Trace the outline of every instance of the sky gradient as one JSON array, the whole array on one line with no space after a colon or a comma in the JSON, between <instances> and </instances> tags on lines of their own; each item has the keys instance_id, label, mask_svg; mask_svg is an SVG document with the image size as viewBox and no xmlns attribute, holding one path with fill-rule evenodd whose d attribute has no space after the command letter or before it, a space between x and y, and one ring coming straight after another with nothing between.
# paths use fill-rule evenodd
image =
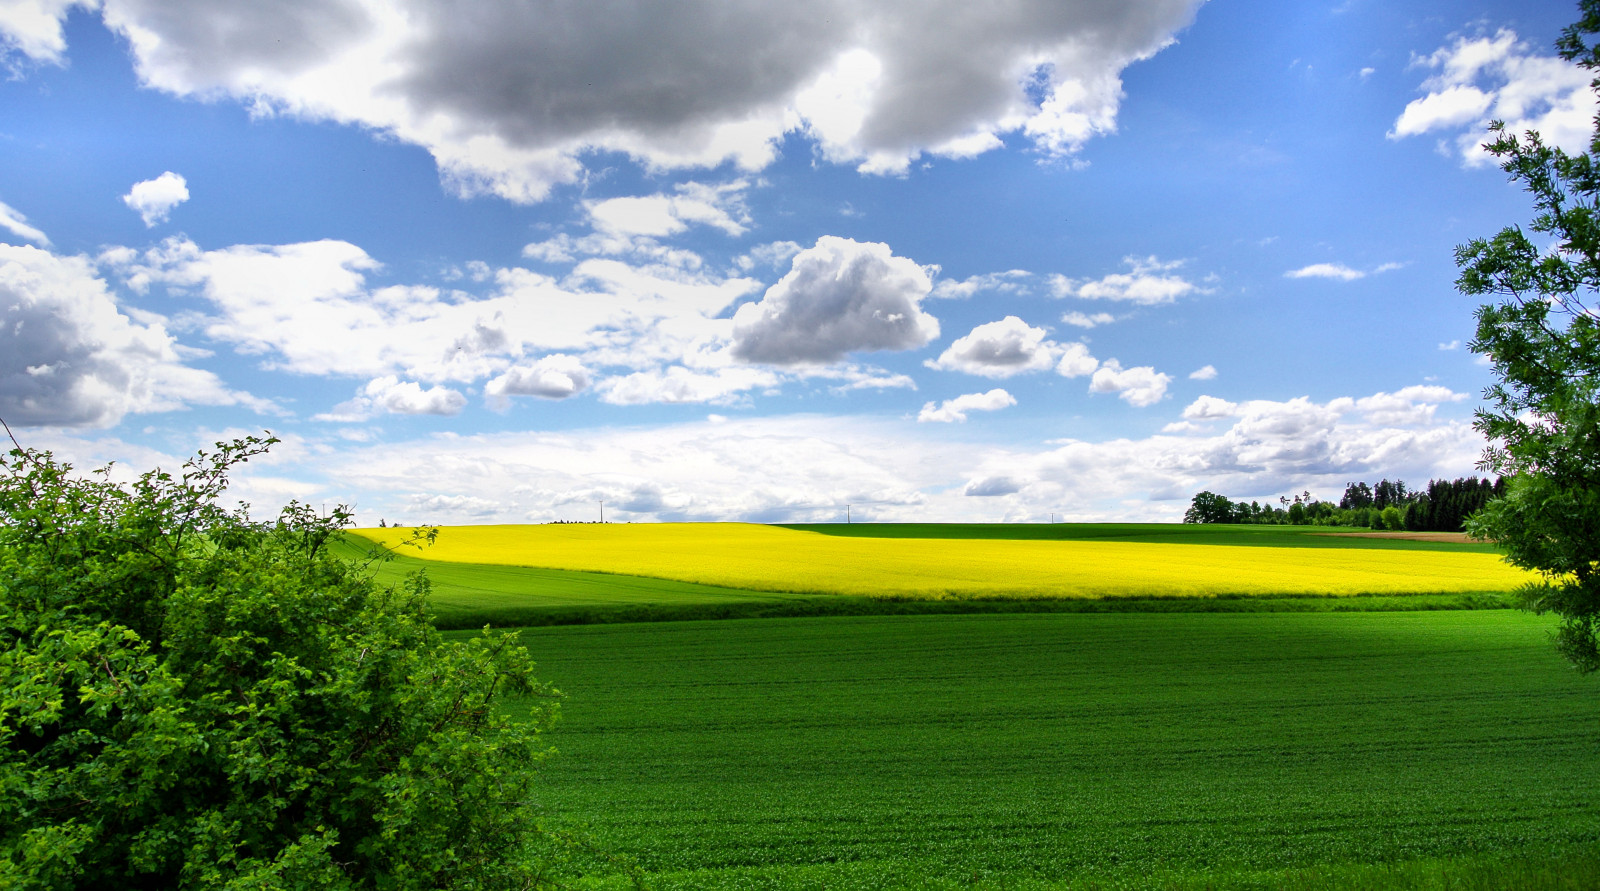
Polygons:
<instances>
[{"instance_id":1,"label":"sky gradient","mask_svg":"<svg viewBox=\"0 0 1600 891\"><path fill-rule=\"evenodd\" d=\"M1262 500L1304 492L1337 499L1346 481L1466 476L1483 444L1469 424L1490 370L1468 350L1474 304L1454 291L1454 246L1529 218L1529 202L1478 147L1490 118L1581 149L1596 111L1586 76L1550 49L1576 6L1551 2L1017 2L690 3L670 17L619 4L544 1L468 12L433 0L249 3L25 0L0 6L0 414L25 445L47 447L81 467L168 468L212 441L269 430L284 442L237 475L237 496L266 509L290 500L354 504L361 524L594 520L603 499L608 520L843 520L935 521L1176 520L1198 490Z\"/></svg>"}]
</instances>

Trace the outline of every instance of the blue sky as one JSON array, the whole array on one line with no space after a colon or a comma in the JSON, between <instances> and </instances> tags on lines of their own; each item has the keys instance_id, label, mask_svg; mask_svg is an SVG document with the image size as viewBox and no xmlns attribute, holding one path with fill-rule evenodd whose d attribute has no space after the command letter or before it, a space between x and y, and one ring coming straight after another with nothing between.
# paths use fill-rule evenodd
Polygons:
<instances>
[{"instance_id":1,"label":"blue sky","mask_svg":"<svg viewBox=\"0 0 1600 891\"><path fill-rule=\"evenodd\" d=\"M1257 500L1304 491L1336 498L1346 480L1467 475L1482 444L1469 421L1490 371L1468 351L1473 303L1454 292L1453 246L1528 217L1528 202L1476 146L1493 116L1579 149L1595 112L1585 75L1553 57L1552 42L1577 9L1564 3L1019 2L1003 8L961 3L699 3L659 20L594 4L541 2L464 15L432 0L250 3L26 0L0 8L6 77L0 90L0 414L23 439L87 466L170 466L213 440L269 429L285 442L238 477L239 495L256 504L353 502L361 522L516 522L593 518L603 498L610 520L836 520L920 520L1175 519L1200 488Z\"/></svg>"}]
</instances>

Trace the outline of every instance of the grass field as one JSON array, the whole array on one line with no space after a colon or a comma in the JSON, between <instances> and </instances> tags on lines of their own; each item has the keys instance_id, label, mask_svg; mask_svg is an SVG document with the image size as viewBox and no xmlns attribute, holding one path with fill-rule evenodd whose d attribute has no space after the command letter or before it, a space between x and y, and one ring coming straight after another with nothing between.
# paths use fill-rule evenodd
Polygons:
<instances>
[{"instance_id":1,"label":"grass field","mask_svg":"<svg viewBox=\"0 0 1600 891\"><path fill-rule=\"evenodd\" d=\"M1182 541L1114 540L1106 535L1044 540L998 537L922 538L823 533L807 529L731 524L684 524L475 526L444 527L433 547L415 553L431 564L501 565L665 579L702 587L795 594L845 595L878 598L1051 598L1410 594L1508 591L1530 578L1479 546L1281 533L1271 545L1237 527L1213 532L1211 540L1171 525L1155 527L1144 536L1180 536ZM407 535L402 529L356 529L357 535L392 546ZM1279 541L1316 541L1310 546L1285 546ZM1065 524L1040 529L1071 529Z\"/></svg>"},{"instance_id":2,"label":"grass field","mask_svg":"<svg viewBox=\"0 0 1600 891\"><path fill-rule=\"evenodd\" d=\"M1549 648L1547 622L1513 610L1426 613L1286 614L1073 614L879 617L604 625L523 631L546 677L567 693L545 776L545 800L564 824L585 824L606 846L635 856L657 889L1007 888L1583 888L1600 886L1600 700L1592 680L1574 675Z\"/></svg>"}]
</instances>

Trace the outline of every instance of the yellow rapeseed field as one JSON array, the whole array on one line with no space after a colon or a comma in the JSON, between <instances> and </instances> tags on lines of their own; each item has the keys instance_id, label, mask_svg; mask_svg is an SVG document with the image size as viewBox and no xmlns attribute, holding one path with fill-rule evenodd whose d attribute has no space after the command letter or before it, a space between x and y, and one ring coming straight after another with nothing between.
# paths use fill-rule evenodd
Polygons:
<instances>
[{"instance_id":1,"label":"yellow rapeseed field","mask_svg":"<svg viewBox=\"0 0 1600 891\"><path fill-rule=\"evenodd\" d=\"M434 546L413 554L429 560L617 573L760 591L921 598L1168 596L1443 593L1510 590L1532 578L1492 554L1357 548L1305 548L1083 541L1042 541L842 537L762 525L709 523L605 525L559 524L443 527ZM405 529L358 529L359 535L394 546L407 535Z\"/></svg>"}]
</instances>

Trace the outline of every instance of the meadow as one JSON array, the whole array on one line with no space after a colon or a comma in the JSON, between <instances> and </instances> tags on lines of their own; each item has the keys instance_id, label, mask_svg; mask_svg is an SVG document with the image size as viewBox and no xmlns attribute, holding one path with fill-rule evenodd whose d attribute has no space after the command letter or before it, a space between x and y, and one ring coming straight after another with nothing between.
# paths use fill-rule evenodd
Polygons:
<instances>
[{"instance_id":1,"label":"meadow","mask_svg":"<svg viewBox=\"0 0 1600 891\"><path fill-rule=\"evenodd\" d=\"M799 595L841 595L874 598L954 599L1147 598L1258 596L1330 596L1496 592L1509 590L1531 579L1481 546L1280 532L1271 543L1239 529L1218 530L1210 535L1151 530L1143 540L1132 534L1065 536L1070 524L1033 526L1064 537L1025 539L999 525L988 535L931 536L842 534L838 531L730 523L692 524L468 526L444 527L432 547L406 553L436 564L494 565L645 577L713 588ZM356 529L356 534L381 545L398 548L406 529ZM1187 535L1183 540L1147 540L1151 535Z\"/></svg>"},{"instance_id":2,"label":"meadow","mask_svg":"<svg viewBox=\"0 0 1600 891\"><path fill-rule=\"evenodd\" d=\"M1513 610L1408 613L1100 614L848 617L606 625L526 630L522 636L565 697L554 758L545 765L545 802L559 824L584 828L609 849L634 857L656 889L991 888L1579 888L1600 885L1600 749L1594 681L1570 672L1548 647L1548 622ZM627 887L616 877L595 886Z\"/></svg>"}]
</instances>

